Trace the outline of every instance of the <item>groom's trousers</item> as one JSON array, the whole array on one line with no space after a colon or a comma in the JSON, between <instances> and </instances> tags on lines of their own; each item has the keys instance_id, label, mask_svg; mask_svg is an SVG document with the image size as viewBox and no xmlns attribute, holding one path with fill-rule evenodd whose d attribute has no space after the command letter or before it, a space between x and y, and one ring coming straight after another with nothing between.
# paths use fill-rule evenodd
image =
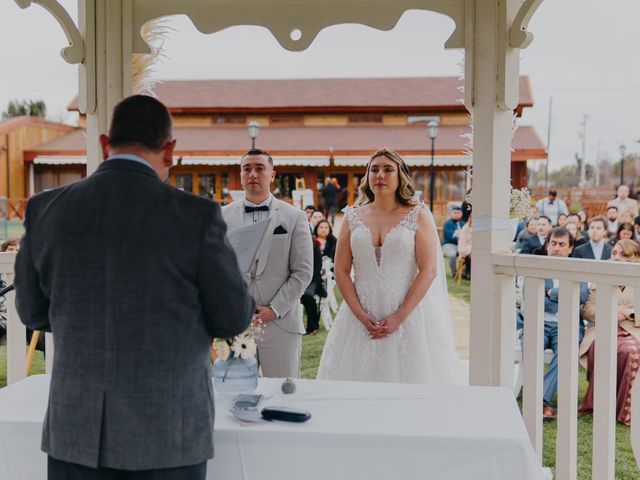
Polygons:
<instances>
[{"instance_id":1,"label":"groom's trousers","mask_svg":"<svg viewBox=\"0 0 640 480\"><path fill-rule=\"evenodd\" d=\"M96 469L77 464L61 461L48 456L48 480L205 480L207 461L196 465L154 470L131 471L100 467Z\"/></svg>"}]
</instances>

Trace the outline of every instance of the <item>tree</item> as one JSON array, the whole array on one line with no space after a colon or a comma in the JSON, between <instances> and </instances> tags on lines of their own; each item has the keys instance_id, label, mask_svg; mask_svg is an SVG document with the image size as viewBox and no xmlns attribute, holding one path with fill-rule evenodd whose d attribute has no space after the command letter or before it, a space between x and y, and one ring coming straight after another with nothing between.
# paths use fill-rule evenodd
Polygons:
<instances>
[{"instance_id":1,"label":"tree","mask_svg":"<svg viewBox=\"0 0 640 480\"><path fill-rule=\"evenodd\" d=\"M2 114L2 119L4 119L21 116L31 116L46 117L46 103L42 100L13 100L9 102L6 110Z\"/></svg>"}]
</instances>

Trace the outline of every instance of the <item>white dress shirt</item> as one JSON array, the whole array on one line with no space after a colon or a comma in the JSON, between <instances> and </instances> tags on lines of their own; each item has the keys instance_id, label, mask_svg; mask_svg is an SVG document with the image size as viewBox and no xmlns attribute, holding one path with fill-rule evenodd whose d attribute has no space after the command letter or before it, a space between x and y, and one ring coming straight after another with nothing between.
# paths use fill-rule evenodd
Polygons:
<instances>
[{"instance_id":1,"label":"white dress shirt","mask_svg":"<svg viewBox=\"0 0 640 480\"><path fill-rule=\"evenodd\" d=\"M270 211L257 211L248 213L246 211L244 214L244 223L245 225L258 222L265 219L269 218L270 214ZM266 200L258 204L253 203L244 198L244 205L254 207L268 206L270 209L273 197L270 193Z\"/></svg>"}]
</instances>

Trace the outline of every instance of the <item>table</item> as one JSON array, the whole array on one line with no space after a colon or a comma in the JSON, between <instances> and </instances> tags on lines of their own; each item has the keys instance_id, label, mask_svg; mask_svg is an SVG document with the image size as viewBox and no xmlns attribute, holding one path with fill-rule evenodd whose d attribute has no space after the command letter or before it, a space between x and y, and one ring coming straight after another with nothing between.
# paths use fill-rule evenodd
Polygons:
<instances>
[{"instance_id":1,"label":"table","mask_svg":"<svg viewBox=\"0 0 640 480\"><path fill-rule=\"evenodd\" d=\"M508 389L485 387L451 387L418 385L298 380L296 393L286 396L280 393L281 379L261 379L257 391L266 397L262 405L292 406L312 411L312 419L305 423L264 422L248 426L241 425L228 414L233 398L216 395L215 445L216 457L209 462L207 478L214 479L352 479L356 480L395 479L542 479L541 467L529 440L513 394ZM0 479L45 479L46 455L40 451L41 428L48 397L49 375L36 375L0 390Z\"/></svg>"}]
</instances>

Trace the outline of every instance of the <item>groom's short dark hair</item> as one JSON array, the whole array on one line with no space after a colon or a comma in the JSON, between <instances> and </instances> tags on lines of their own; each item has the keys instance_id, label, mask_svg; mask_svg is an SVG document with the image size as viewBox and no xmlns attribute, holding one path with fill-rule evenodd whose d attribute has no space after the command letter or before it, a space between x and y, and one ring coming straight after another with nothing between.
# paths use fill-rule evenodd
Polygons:
<instances>
[{"instance_id":1,"label":"groom's short dark hair","mask_svg":"<svg viewBox=\"0 0 640 480\"><path fill-rule=\"evenodd\" d=\"M270 164L271 166L275 166L272 158L270 154L266 151L261 149L253 148L248 151L242 156L241 161L241 163L243 159L248 156L265 156Z\"/></svg>"},{"instance_id":2,"label":"groom's short dark hair","mask_svg":"<svg viewBox=\"0 0 640 480\"><path fill-rule=\"evenodd\" d=\"M172 125L171 116L168 110L161 102L147 95L133 95L122 100L114 109L109 132L109 147L142 147L155 152L160 151L172 138Z\"/></svg>"}]
</instances>

